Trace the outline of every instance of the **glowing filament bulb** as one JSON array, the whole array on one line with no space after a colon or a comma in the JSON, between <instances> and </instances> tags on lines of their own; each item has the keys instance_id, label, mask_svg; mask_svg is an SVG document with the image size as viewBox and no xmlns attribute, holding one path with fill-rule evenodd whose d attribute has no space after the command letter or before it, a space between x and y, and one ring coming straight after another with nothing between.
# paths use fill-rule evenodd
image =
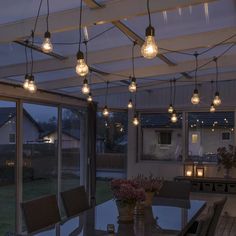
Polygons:
<instances>
[{"instance_id":1,"label":"glowing filament bulb","mask_svg":"<svg viewBox=\"0 0 236 236\"><path fill-rule=\"evenodd\" d=\"M173 104L170 104L168 109L168 113L171 113L169 114L173 113L174 109L172 105Z\"/></svg>"},{"instance_id":2,"label":"glowing filament bulb","mask_svg":"<svg viewBox=\"0 0 236 236\"><path fill-rule=\"evenodd\" d=\"M130 99L127 106L130 110L131 109L133 108L132 99Z\"/></svg>"},{"instance_id":3,"label":"glowing filament bulb","mask_svg":"<svg viewBox=\"0 0 236 236\"><path fill-rule=\"evenodd\" d=\"M210 107L210 112L213 113L216 111L214 104L212 103Z\"/></svg>"},{"instance_id":4,"label":"glowing filament bulb","mask_svg":"<svg viewBox=\"0 0 236 236\"><path fill-rule=\"evenodd\" d=\"M197 89L195 89L191 99L192 104L196 105L199 104L200 100L199 94Z\"/></svg>"},{"instance_id":5,"label":"glowing filament bulb","mask_svg":"<svg viewBox=\"0 0 236 236\"><path fill-rule=\"evenodd\" d=\"M177 115L175 111L174 110L171 116L171 121L172 123L176 123L178 120L178 119Z\"/></svg>"},{"instance_id":6,"label":"glowing filament bulb","mask_svg":"<svg viewBox=\"0 0 236 236\"><path fill-rule=\"evenodd\" d=\"M82 93L86 95L90 93L90 90L87 79L84 79L82 90Z\"/></svg>"},{"instance_id":7,"label":"glowing filament bulb","mask_svg":"<svg viewBox=\"0 0 236 236\"><path fill-rule=\"evenodd\" d=\"M88 74L89 70L89 69L84 59L84 56L82 52L80 50L77 54L77 58L76 73L80 76L84 76Z\"/></svg>"},{"instance_id":8,"label":"glowing filament bulb","mask_svg":"<svg viewBox=\"0 0 236 236\"><path fill-rule=\"evenodd\" d=\"M87 101L90 102L94 101L93 100L92 95L90 92L87 98Z\"/></svg>"},{"instance_id":9,"label":"glowing filament bulb","mask_svg":"<svg viewBox=\"0 0 236 236\"><path fill-rule=\"evenodd\" d=\"M218 91L217 93L216 91L215 96L213 100L214 107L215 106L219 106L221 103L221 99Z\"/></svg>"},{"instance_id":10,"label":"glowing filament bulb","mask_svg":"<svg viewBox=\"0 0 236 236\"><path fill-rule=\"evenodd\" d=\"M24 83L23 84L23 88L27 90L28 90L29 84L29 75L27 74L26 73Z\"/></svg>"},{"instance_id":11,"label":"glowing filament bulb","mask_svg":"<svg viewBox=\"0 0 236 236\"><path fill-rule=\"evenodd\" d=\"M136 114L133 118L132 122L134 126L138 126L139 125L139 121L137 116Z\"/></svg>"},{"instance_id":12,"label":"glowing filament bulb","mask_svg":"<svg viewBox=\"0 0 236 236\"><path fill-rule=\"evenodd\" d=\"M137 80L133 77L129 86L129 90L131 93L136 92L137 88L136 81Z\"/></svg>"},{"instance_id":13,"label":"glowing filament bulb","mask_svg":"<svg viewBox=\"0 0 236 236\"><path fill-rule=\"evenodd\" d=\"M109 115L109 111L107 106L105 105L102 113L104 117L108 117Z\"/></svg>"},{"instance_id":14,"label":"glowing filament bulb","mask_svg":"<svg viewBox=\"0 0 236 236\"><path fill-rule=\"evenodd\" d=\"M29 79L28 87L28 91L31 93L35 93L37 91L37 87L34 80L34 76L32 74Z\"/></svg>"},{"instance_id":15,"label":"glowing filament bulb","mask_svg":"<svg viewBox=\"0 0 236 236\"><path fill-rule=\"evenodd\" d=\"M48 53L52 52L53 50L53 46L51 42L51 36L50 32L46 31L48 32L45 32L44 39L43 43L41 47L43 51L43 52Z\"/></svg>"}]
</instances>

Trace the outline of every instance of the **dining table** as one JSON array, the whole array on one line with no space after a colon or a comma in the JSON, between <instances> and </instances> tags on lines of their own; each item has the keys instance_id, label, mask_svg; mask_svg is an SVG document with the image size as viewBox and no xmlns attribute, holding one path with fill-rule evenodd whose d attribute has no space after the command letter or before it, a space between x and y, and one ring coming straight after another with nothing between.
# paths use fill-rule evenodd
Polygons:
<instances>
[{"instance_id":1,"label":"dining table","mask_svg":"<svg viewBox=\"0 0 236 236\"><path fill-rule=\"evenodd\" d=\"M141 214L137 212L134 216L134 222L124 223L118 221L118 209L114 200L109 200L101 204L95 206L73 217L69 218L63 220L55 226L43 230L33 235L38 236L98 236L102 235L106 236L110 235L123 236L160 236L164 235L175 236L173 235L179 236L184 235L196 219L204 209L206 205L206 201L196 200L190 200L178 203L178 201L172 201L176 204L168 203L168 201L155 204L149 207L145 207L143 213ZM108 233L108 228L114 228L114 233Z\"/></svg>"}]
</instances>

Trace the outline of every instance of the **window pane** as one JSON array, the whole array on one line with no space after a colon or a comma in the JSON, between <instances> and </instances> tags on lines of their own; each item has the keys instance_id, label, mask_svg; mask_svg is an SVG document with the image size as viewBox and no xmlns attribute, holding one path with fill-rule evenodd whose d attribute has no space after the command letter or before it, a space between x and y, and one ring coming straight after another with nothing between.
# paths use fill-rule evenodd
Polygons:
<instances>
[{"instance_id":1,"label":"window pane","mask_svg":"<svg viewBox=\"0 0 236 236\"><path fill-rule=\"evenodd\" d=\"M23 162L24 166L23 173L24 178L23 191L23 201L31 199L44 195L53 194L57 194L57 165L58 161L57 156L57 108L55 107L34 104L30 104L24 103L23 108L23 143Z\"/></svg>"},{"instance_id":2,"label":"window pane","mask_svg":"<svg viewBox=\"0 0 236 236\"><path fill-rule=\"evenodd\" d=\"M14 232L15 224L15 199L16 201L15 194L15 178L16 156L16 150L15 139L13 140L13 136L15 138L16 132L16 106L15 102L1 101L0 99L0 235L5 235L7 231Z\"/></svg>"},{"instance_id":3,"label":"window pane","mask_svg":"<svg viewBox=\"0 0 236 236\"><path fill-rule=\"evenodd\" d=\"M148 114L141 114L141 131L139 137L142 144L141 147L141 160L151 160L174 161L182 161L182 115L177 113L178 120L176 123L172 123L170 119L170 115L163 113L150 113Z\"/></svg>"},{"instance_id":4,"label":"window pane","mask_svg":"<svg viewBox=\"0 0 236 236\"><path fill-rule=\"evenodd\" d=\"M110 178L125 178L125 167L127 148L127 127L128 121L127 112L110 112L109 118L104 118L101 112L97 112L97 138L96 142L97 156L96 162L97 168L97 186L96 193L97 203L100 203L112 197L111 196L109 181Z\"/></svg>"},{"instance_id":5,"label":"window pane","mask_svg":"<svg viewBox=\"0 0 236 236\"><path fill-rule=\"evenodd\" d=\"M80 184L80 146L81 142L80 137L80 112L76 109L71 109L63 108L62 111L62 178L61 182L62 186L62 191L79 186Z\"/></svg>"},{"instance_id":6,"label":"window pane","mask_svg":"<svg viewBox=\"0 0 236 236\"><path fill-rule=\"evenodd\" d=\"M188 118L189 122L188 127L189 125L189 159L196 161L217 162L217 149L220 147L227 147L234 144L234 112L217 112L213 113L207 112L201 112L197 113L190 113Z\"/></svg>"}]
</instances>

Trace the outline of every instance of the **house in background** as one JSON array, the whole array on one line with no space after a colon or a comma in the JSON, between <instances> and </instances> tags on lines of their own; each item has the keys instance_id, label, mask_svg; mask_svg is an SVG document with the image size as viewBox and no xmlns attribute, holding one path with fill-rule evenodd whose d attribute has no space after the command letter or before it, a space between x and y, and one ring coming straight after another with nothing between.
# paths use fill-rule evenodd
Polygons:
<instances>
[{"instance_id":1,"label":"house in background","mask_svg":"<svg viewBox=\"0 0 236 236\"><path fill-rule=\"evenodd\" d=\"M16 109L13 107L2 107L4 108L0 108L0 145L13 144L15 144L16 140ZM24 108L23 113L23 131L24 129L23 136L23 143L25 144L34 142L38 142L42 131L41 127L38 124L26 110Z\"/></svg>"}]
</instances>

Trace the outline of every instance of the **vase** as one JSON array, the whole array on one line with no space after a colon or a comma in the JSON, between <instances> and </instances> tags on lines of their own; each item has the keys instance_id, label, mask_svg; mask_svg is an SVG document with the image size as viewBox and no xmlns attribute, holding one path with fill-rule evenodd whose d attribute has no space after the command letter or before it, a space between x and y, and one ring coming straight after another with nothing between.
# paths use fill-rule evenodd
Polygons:
<instances>
[{"instance_id":1,"label":"vase","mask_svg":"<svg viewBox=\"0 0 236 236\"><path fill-rule=\"evenodd\" d=\"M224 178L231 178L230 173L230 169L227 169L225 168Z\"/></svg>"},{"instance_id":2,"label":"vase","mask_svg":"<svg viewBox=\"0 0 236 236\"><path fill-rule=\"evenodd\" d=\"M148 207L152 205L153 199L155 192L148 191L146 192L145 193L145 202L144 203L145 207Z\"/></svg>"},{"instance_id":3,"label":"vase","mask_svg":"<svg viewBox=\"0 0 236 236\"><path fill-rule=\"evenodd\" d=\"M116 201L116 203L118 210L119 215L118 218L118 222L125 223L132 223L134 219L134 212L135 204L131 204L123 202L124 201Z\"/></svg>"}]
</instances>

